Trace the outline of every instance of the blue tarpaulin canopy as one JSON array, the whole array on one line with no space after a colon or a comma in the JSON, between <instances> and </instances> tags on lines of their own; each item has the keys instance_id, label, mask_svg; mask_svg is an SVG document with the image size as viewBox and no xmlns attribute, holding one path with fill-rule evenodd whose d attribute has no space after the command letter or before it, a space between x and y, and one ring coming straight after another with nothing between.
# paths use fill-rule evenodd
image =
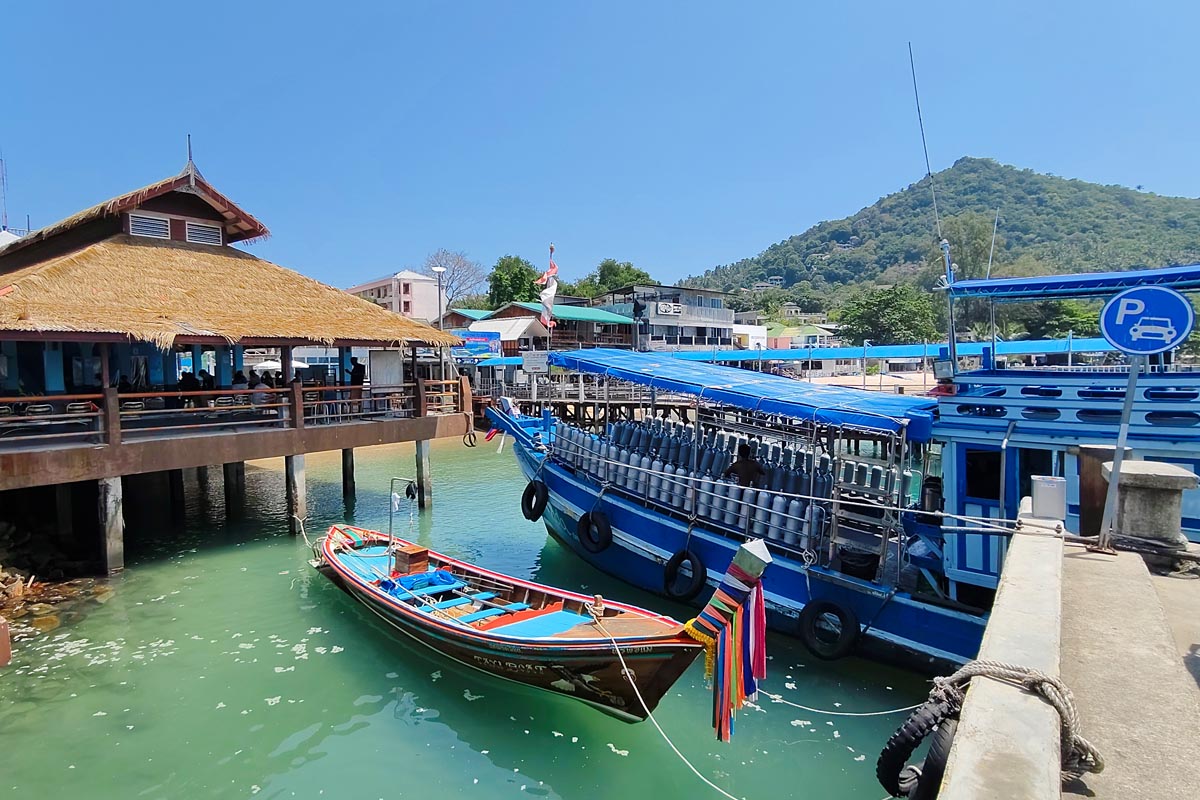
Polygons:
<instances>
[{"instance_id":1,"label":"blue tarpaulin canopy","mask_svg":"<svg viewBox=\"0 0 1200 800\"><path fill-rule=\"evenodd\" d=\"M733 362L780 361L797 361L839 359L863 359L864 349L859 347L802 347L787 349L745 350L700 350L672 352L672 356L681 359L701 361ZM1116 349L1103 338L1075 338L1071 339L1055 339L996 341L996 355L1038 355L1045 354L1110 352ZM946 343L931 342L927 344L884 345L869 345L865 357L872 359L916 358L938 358L940 349L947 347ZM958 342L957 355L961 357L980 356L985 347L991 347L990 342Z\"/></svg>"},{"instance_id":2,"label":"blue tarpaulin canopy","mask_svg":"<svg viewBox=\"0 0 1200 800\"><path fill-rule=\"evenodd\" d=\"M843 425L881 432L897 432L906 427L908 440L929 441L936 400L867 392L856 389L806 383L775 375L677 359L668 354L641 353L600 348L565 352L552 352L549 357L551 364L573 370L598 374L667 391L699 396L704 400L768 414L775 414L831 425Z\"/></svg>"},{"instance_id":3,"label":"blue tarpaulin canopy","mask_svg":"<svg viewBox=\"0 0 1200 800\"><path fill-rule=\"evenodd\" d=\"M1110 295L1134 286L1163 286L1182 291L1200 289L1200 264L1155 269L1029 277L983 279L956 282L946 290L955 298L980 297L1003 301L1031 300L1067 297L1093 297Z\"/></svg>"}]
</instances>

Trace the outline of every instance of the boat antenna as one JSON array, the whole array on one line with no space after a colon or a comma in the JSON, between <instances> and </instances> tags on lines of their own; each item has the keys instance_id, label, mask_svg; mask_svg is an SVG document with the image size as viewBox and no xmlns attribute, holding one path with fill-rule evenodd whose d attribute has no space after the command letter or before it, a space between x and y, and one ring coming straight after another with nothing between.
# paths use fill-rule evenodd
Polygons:
<instances>
[{"instance_id":1,"label":"boat antenna","mask_svg":"<svg viewBox=\"0 0 1200 800\"><path fill-rule=\"evenodd\" d=\"M997 337L995 307L995 300L989 297L990 327L993 364L996 357L996 343ZM989 279L992 266L1000 212L1000 208L998 205L995 217L987 267L985 277Z\"/></svg>"},{"instance_id":2,"label":"boat antenna","mask_svg":"<svg viewBox=\"0 0 1200 800\"><path fill-rule=\"evenodd\" d=\"M919 97L919 93L911 40L908 47L914 95L924 155L933 203L935 225L943 256L948 308L948 353L953 369L957 371L956 344L956 337L953 304L953 298L949 291L954 279L954 269L951 259L949 242L943 234L937 202L935 181L932 173Z\"/></svg>"}]
</instances>

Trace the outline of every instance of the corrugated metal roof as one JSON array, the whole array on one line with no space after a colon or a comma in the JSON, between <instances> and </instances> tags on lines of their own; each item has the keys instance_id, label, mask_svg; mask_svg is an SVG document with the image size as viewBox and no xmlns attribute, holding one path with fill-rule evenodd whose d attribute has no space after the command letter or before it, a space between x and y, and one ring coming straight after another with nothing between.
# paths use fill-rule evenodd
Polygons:
<instances>
[{"instance_id":1,"label":"corrugated metal roof","mask_svg":"<svg viewBox=\"0 0 1200 800\"><path fill-rule=\"evenodd\" d=\"M453 308L447 311L446 314L456 313L473 320L481 320L491 315L494 311L483 309L475 309Z\"/></svg>"},{"instance_id":2,"label":"corrugated metal roof","mask_svg":"<svg viewBox=\"0 0 1200 800\"><path fill-rule=\"evenodd\" d=\"M481 320L471 323L467 330L476 331L488 331L500 333L501 341L516 341L523 337L546 337L550 334L536 317L519 317L517 318L491 319Z\"/></svg>"},{"instance_id":3,"label":"corrugated metal roof","mask_svg":"<svg viewBox=\"0 0 1200 800\"><path fill-rule=\"evenodd\" d=\"M957 282L947 289L954 298L984 297L1002 301L1030 300L1057 297L1090 297L1108 295L1136 286L1163 286L1179 290L1200 289L1200 264L1164 268L1113 272L970 280Z\"/></svg>"},{"instance_id":4,"label":"corrugated metal roof","mask_svg":"<svg viewBox=\"0 0 1200 800\"><path fill-rule=\"evenodd\" d=\"M581 306L555 305L553 309L553 318L571 321L580 321L610 324L622 324L631 325L635 322L632 318L597 308ZM540 304L531 302L515 302L511 304L540 314L542 308Z\"/></svg>"}]
</instances>

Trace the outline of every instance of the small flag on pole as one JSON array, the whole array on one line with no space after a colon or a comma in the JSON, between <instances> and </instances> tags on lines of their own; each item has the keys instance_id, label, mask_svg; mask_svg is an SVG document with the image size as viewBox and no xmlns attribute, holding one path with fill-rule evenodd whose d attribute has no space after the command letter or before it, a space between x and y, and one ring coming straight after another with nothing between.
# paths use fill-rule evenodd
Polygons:
<instances>
[{"instance_id":1,"label":"small flag on pole","mask_svg":"<svg viewBox=\"0 0 1200 800\"><path fill-rule=\"evenodd\" d=\"M553 311L554 301L556 296L558 284L557 277L558 267L553 258L554 245L550 244L550 250L549 267L534 284L544 286L539 295L543 310L539 320L547 329L554 328Z\"/></svg>"}]
</instances>

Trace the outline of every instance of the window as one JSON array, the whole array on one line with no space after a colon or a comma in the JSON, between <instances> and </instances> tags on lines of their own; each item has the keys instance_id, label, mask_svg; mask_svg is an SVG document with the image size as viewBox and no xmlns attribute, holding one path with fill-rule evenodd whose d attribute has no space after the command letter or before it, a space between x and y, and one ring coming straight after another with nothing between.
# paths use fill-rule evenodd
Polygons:
<instances>
[{"instance_id":1,"label":"window","mask_svg":"<svg viewBox=\"0 0 1200 800\"><path fill-rule=\"evenodd\" d=\"M222 228L220 226L197 223L188 221L186 224L186 242L218 246L223 244Z\"/></svg>"},{"instance_id":2,"label":"window","mask_svg":"<svg viewBox=\"0 0 1200 800\"><path fill-rule=\"evenodd\" d=\"M164 239L170 239L170 223L167 218L130 214L129 218L130 226L130 233L135 236Z\"/></svg>"},{"instance_id":3,"label":"window","mask_svg":"<svg viewBox=\"0 0 1200 800\"><path fill-rule=\"evenodd\" d=\"M411 294L411 283L406 282L402 284L402 294L407 295Z\"/></svg>"},{"instance_id":4,"label":"window","mask_svg":"<svg viewBox=\"0 0 1200 800\"><path fill-rule=\"evenodd\" d=\"M411 301L404 300L402 306L402 313L407 314L411 313Z\"/></svg>"},{"instance_id":5,"label":"window","mask_svg":"<svg viewBox=\"0 0 1200 800\"><path fill-rule=\"evenodd\" d=\"M999 450L979 450L968 448L965 453L965 493L967 497L983 500L999 501L1001 455Z\"/></svg>"}]
</instances>

